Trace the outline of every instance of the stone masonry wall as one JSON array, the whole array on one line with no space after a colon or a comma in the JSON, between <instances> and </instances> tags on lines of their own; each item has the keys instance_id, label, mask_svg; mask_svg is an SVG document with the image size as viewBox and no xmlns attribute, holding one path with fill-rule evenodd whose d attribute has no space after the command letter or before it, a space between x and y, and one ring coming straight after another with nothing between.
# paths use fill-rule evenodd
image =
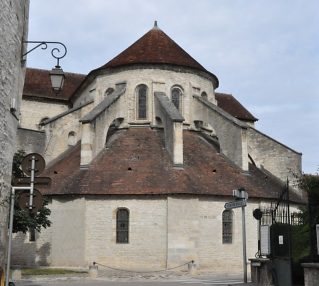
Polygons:
<instances>
[{"instance_id":1,"label":"stone masonry wall","mask_svg":"<svg viewBox=\"0 0 319 286\"><path fill-rule=\"evenodd\" d=\"M21 120L20 125L22 128L38 130L40 129L39 126L40 121L44 118L51 118L68 110L68 106L65 104L50 102L51 101L45 102L35 100L23 99L21 110Z\"/></svg>"},{"instance_id":2,"label":"stone masonry wall","mask_svg":"<svg viewBox=\"0 0 319 286\"><path fill-rule=\"evenodd\" d=\"M229 199L199 198L198 202L200 206L198 214L198 225L199 231L198 236L197 251L199 259L198 262L200 269L211 269L216 273L225 274L225 269L231 269L232 274L239 274L243 272L242 245L242 221L241 208L233 209L233 240L231 244L222 244L222 214L224 210L224 206L225 202L234 200L231 196ZM259 206L258 202L248 200L247 207L245 208L246 218L246 232L247 254L247 259L254 257L258 249L257 240L257 222L252 215L253 210ZM248 266L248 272L250 267Z\"/></svg>"},{"instance_id":3,"label":"stone masonry wall","mask_svg":"<svg viewBox=\"0 0 319 286\"><path fill-rule=\"evenodd\" d=\"M211 101L215 103L215 99L214 90L212 82L207 79L194 74L167 70L146 68L144 69L140 69L123 71L112 74L99 76L96 81L89 86L77 100L75 105L84 100L82 96L91 97L94 95L96 103L94 104L96 105L103 100L105 92L108 88L115 88L116 84L120 83L124 81L127 83L124 99L125 106L121 106L121 109L124 109L127 115L125 117L129 123L146 122L151 122L155 125L154 104L154 98L153 94L155 90L153 90L154 86L158 86L160 84L162 87L160 91L164 92L170 99L171 92L171 88L178 85L183 91L182 105L183 107L182 114L186 119L185 123L189 123L191 119L191 105L194 85L199 90L207 93ZM145 84L148 88L147 113L147 120L137 120L136 105L136 87L141 84ZM89 90L94 90L94 92L89 93Z\"/></svg>"},{"instance_id":4,"label":"stone masonry wall","mask_svg":"<svg viewBox=\"0 0 319 286\"><path fill-rule=\"evenodd\" d=\"M212 197L180 196L164 197L158 196L150 197L106 196L68 197L54 198L50 204L52 226L38 234L36 242L28 242L28 235L15 235L13 251L14 263L31 266L36 265L48 265L56 267L71 266L79 266L86 267L94 261L112 267L135 270L156 270L179 266L193 259L200 270L207 270L220 274L227 274L231 268L232 274L242 274L242 240L241 209L233 209L233 242L229 244L222 244L222 216L225 202L233 199L220 199ZM257 222L252 215L252 211L259 206L258 202L248 201L246 209L247 259L253 257L257 251ZM116 212L118 208L127 208L129 212L129 244L116 243ZM187 270L186 266L177 270Z\"/></svg>"},{"instance_id":5,"label":"stone masonry wall","mask_svg":"<svg viewBox=\"0 0 319 286\"><path fill-rule=\"evenodd\" d=\"M265 168L267 170L283 181L285 182L288 177L290 182L294 182L296 179L296 175L301 175L301 153L299 153L282 144L258 131L253 128L249 128L247 131L248 151L249 154L254 161L257 166Z\"/></svg>"},{"instance_id":6,"label":"stone masonry wall","mask_svg":"<svg viewBox=\"0 0 319 286\"><path fill-rule=\"evenodd\" d=\"M67 266L72 266L76 267L85 265L85 250L86 246L85 241L85 232L86 228L85 219L86 215L85 204L85 199L80 197L76 198L57 198L52 201L50 208L52 212L50 219L52 219L52 234L51 239L52 243L50 256L51 256L52 265Z\"/></svg>"},{"instance_id":7,"label":"stone masonry wall","mask_svg":"<svg viewBox=\"0 0 319 286\"><path fill-rule=\"evenodd\" d=\"M18 123L19 109L24 81L25 71L23 64L21 62L21 54L23 50L22 45L23 38L26 38L28 25L28 15L29 1L11 0L0 0L0 37L1 41L0 48L0 200L1 202L10 194L12 160L15 149L16 141L16 132ZM0 205L0 271L4 268L7 244L7 214L8 216L7 206ZM11 102L14 98L17 110L14 115L10 112Z\"/></svg>"},{"instance_id":8,"label":"stone masonry wall","mask_svg":"<svg viewBox=\"0 0 319 286\"><path fill-rule=\"evenodd\" d=\"M45 141L46 135L44 131L40 131L21 128L18 128L17 137L17 145L16 149L19 150L24 150L27 154L32 153L38 153L42 155L43 155L45 148Z\"/></svg>"},{"instance_id":9,"label":"stone masonry wall","mask_svg":"<svg viewBox=\"0 0 319 286\"><path fill-rule=\"evenodd\" d=\"M166 268L166 247L167 243L166 228L166 200L159 198L149 199L109 197L89 197L86 202L87 213L86 214L86 263L91 263L94 261L113 267L118 267L124 269L144 269L153 270ZM127 208L129 211L129 244L116 243L116 212L118 208Z\"/></svg>"},{"instance_id":10,"label":"stone masonry wall","mask_svg":"<svg viewBox=\"0 0 319 286\"><path fill-rule=\"evenodd\" d=\"M44 151L44 157L47 163L48 163L57 157L69 148L68 141L68 137L70 132L74 132L76 138L75 141L81 140L80 139L81 134L80 129L80 125L78 121L80 111L75 111L77 112L71 113L66 116L61 120L57 120L49 124L45 127L46 135L46 143Z\"/></svg>"},{"instance_id":11,"label":"stone masonry wall","mask_svg":"<svg viewBox=\"0 0 319 286\"><path fill-rule=\"evenodd\" d=\"M36 241L30 241L30 233L24 234L20 232L13 235L12 246L12 265L21 265L29 267L42 266L47 266L52 264L52 259L51 255L52 251L52 239L53 229L54 228L50 227L46 229L42 229L40 233L36 232ZM51 209L51 205L49 204L49 208ZM52 220L51 216L50 218L51 222Z\"/></svg>"},{"instance_id":12,"label":"stone masonry wall","mask_svg":"<svg viewBox=\"0 0 319 286\"><path fill-rule=\"evenodd\" d=\"M194 97L193 102L193 119L209 123L213 127L214 131L218 138L220 145L221 152L227 156L231 161L244 170L248 170L247 138L246 132L247 128L246 124L243 123L228 114L210 102L204 100L200 97Z\"/></svg>"}]
</instances>

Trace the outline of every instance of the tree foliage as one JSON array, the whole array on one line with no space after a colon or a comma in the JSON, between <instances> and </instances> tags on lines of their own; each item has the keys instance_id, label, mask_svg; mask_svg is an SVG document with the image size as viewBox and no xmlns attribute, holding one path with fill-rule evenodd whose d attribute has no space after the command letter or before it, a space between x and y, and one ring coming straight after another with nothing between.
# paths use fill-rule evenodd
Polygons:
<instances>
[{"instance_id":1,"label":"tree foliage","mask_svg":"<svg viewBox=\"0 0 319 286\"><path fill-rule=\"evenodd\" d=\"M304 174L301 179L300 182L300 186L303 190L307 192L308 198L308 210L309 214L308 214L310 222L311 222L311 226L314 226L315 224L319 224L319 176L318 174L312 175L314 174Z\"/></svg>"},{"instance_id":2,"label":"tree foliage","mask_svg":"<svg viewBox=\"0 0 319 286\"><path fill-rule=\"evenodd\" d=\"M308 193L315 195L319 200L319 174L305 174L301 177L299 186Z\"/></svg>"},{"instance_id":3,"label":"tree foliage","mask_svg":"<svg viewBox=\"0 0 319 286\"><path fill-rule=\"evenodd\" d=\"M307 207L304 212L304 218L305 224L303 233L306 237L303 240L305 246L306 240L310 235L310 255L309 259L312 261L318 261L319 257L317 254L316 228L316 224L319 224L319 174L304 174L300 179L299 184L300 188L306 192L308 197L308 203ZM300 240L300 245L302 245L302 240Z\"/></svg>"},{"instance_id":4,"label":"tree foliage","mask_svg":"<svg viewBox=\"0 0 319 286\"><path fill-rule=\"evenodd\" d=\"M51 226L51 222L48 217L50 216L51 212L49 208L47 207L48 203L48 199L45 198L43 206L36 214L30 214L28 210L22 209L20 208L18 203L19 193L15 197L15 208L13 222L13 233L21 232L26 233L30 229L34 229L40 232L42 228L46 228ZM20 167L22 160L26 154L23 150L18 150L14 155L13 159L12 172L12 178L23 177L24 174Z\"/></svg>"}]
</instances>

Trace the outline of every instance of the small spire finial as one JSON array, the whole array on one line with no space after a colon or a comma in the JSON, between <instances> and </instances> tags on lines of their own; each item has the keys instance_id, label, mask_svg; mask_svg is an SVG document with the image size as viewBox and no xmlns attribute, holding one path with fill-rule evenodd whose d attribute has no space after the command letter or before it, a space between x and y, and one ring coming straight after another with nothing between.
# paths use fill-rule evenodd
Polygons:
<instances>
[{"instance_id":1,"label":"small spire finial","mask_svg":"<svg viewBox=\"0 0 319 286\"><path fill-rule=\"evenodd\" d=\"M157 20L155 20L154 23L154 28L158 28Z\"/></svg>"}]
</instances>

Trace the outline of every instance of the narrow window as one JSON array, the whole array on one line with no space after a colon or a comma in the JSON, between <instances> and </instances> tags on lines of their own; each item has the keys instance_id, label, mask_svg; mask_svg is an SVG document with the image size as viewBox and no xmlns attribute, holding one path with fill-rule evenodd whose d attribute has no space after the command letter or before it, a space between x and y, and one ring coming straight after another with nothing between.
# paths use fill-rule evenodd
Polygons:
<instances>
[{"instance_id":1,"label":"narrow window","mask_svg":"<svg viewBox=\"0 0 319 286\"><path fill-rule=\"evenodd\" d=\"M113 93L114 91L114 89L110 87L108 88L107 88L106 92L105 90L104 96L107 96Z\"/></svg>"},{"instance_id":2,"label":"narrow window","mask_svg":"<svg viewBox=\"0 0 319 286\"><path fill-rule=\"evenodd\" d=\"M116 219L116 242L119 243L128 243L129 241L129 212L128 210L124 208L121 208L117 210Z\"/></svg>"},{"instance_id":3,"label":"narrow window","mask_svg":"<svg viewBox=\"0 0 319 286\"><path fill-rule=\"evenodd\" d=\"M171 95L171 99L176 108L180 111L181 111L181 107L182 93L181 89L180 89L176 87L172 89Z\"/></svg>"},{"instance_id":4,"label":"narrow window","mask_svg":"<svg viewBox=\"0 0 319 286\"><path fill-rule=\"evenodd\" d=\"M233 212L230 210L224 210L222 214L222 240L223 244L230 244L232 243L233 229Z\"/></svg>"},{"instance_id":5,"label":"narrow window","mask_svg":"<svg viewBox=\"0 0 319 286\"><path fill-rule=\"evenodd\" d=\"M68 146L72 146L76 145L76 133L74 131L70 131L72 132L69 132L68 137Z\"/></svg>"},{"instance_id":6,"label":"narrow window","mask_svg":"<svg viewBox=\"0 0 319 286\"><path fill-rule=\"evenodd\" d=\"M137 89L137 105L138 109L137 113L138 119L147 119L147 86L145 85L139 85Z\"/></svg>"},{"instance_id":7,"label":"narrow window","mask_svg":"<svg viewBox=\"0 0 319 286\"><path fill-rule=\"evenodd\" d=\"M31 242L35 242L36 240L36 232L34 228L30 227L29 230L29 241Z\"/></svg>"},{"instance_id":8,"label":"narrow window","mask_svg":"<svg viewBox=\"0 0 319 286\"><path fill-rule=\"evenodd\" d=\"M208 97L206 92L202 92L201 95L202 98L206 100L208 100Z\"/></svg>"}]
</instances>

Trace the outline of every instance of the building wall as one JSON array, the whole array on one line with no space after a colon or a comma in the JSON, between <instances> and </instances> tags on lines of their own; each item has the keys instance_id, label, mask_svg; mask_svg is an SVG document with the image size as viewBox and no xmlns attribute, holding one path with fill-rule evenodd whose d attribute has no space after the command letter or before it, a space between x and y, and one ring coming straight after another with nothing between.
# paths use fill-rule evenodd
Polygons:
<instances>
[{"instance_id":1,"label":"building wall","mask_svg":"<svg viewBox=\"0 0 319 286\"><path fill-rule=\"evenodd\" d=\"M232 269L232 273L242 273L243 269L242 248L242 213L241 208L233 209L233 240L231 244L222 244L222 215L224 208L225 200L218 200L210 198L199 199L200 206L198 218L199 224L199 237L198 246L199 266L205 269L209 268L214 270L217 273L225 273L225 267ZM245 209L246 217L246 232L247 254L247 258L255 257L258 248L257 239L257 222L252 215L252 211L259 206L258 202L248 201L247 206ZM228 201L232 200L231 196Z\"/></svg>"},{"instance_id":2,"label":"building wall","mask_svg":"<svg viewBox=\"0 0 319 286\"><path fill-rule=\"evenodd\" d=\"M118 267L124 269L160 269L165 268L166 264L166 200L161 198L153 199L124 198L120 199L115 197L99 199L98 197L89 198L86 201L87 212L86 213L86 247L86 261L88 264L94 261L113 267ZM129 244L124 244L116 243L116 210L121 207L127 208L130 214L129 229Z\"/></svg>"},{"instance_id":3,"label":"building wall","mask_svg":"<svg viewBox=\"0 0 319 286\"><path fill-rule=\"evenodd\" d=\"M200 270L209 270L216 273L227 274L231 268L231 274L242 273L242 244L241 221L241 209L234 209L233 234L233 244L222 244L222 214L226 200L210 197L183 196L179 195L166 197L108 196L96 196L60 198L54 198L49 206L52 212L51 218L52 226L38 234L37 241L32 243L28 242L28 235L15 235L13 250L13 258L14 264L26 265L75 266L87 267L94 261L112 267L135 270L158 270L178 266L194 260ZM247 249L247 257L253 257L257 251L257 222L252 215L252 210L259 206L258 202L249 202L246 209ZM128 209L130 214L129 227L129 244L116 243L116 210L123 207ZM188 266L184 266L177 270L186 270Z\"/></svg>"},{"instance_id":4,"label":"building wall","mask_svg":"<svg viewBox=\"0 0 319 286\"><path fill-rule=\"evenodd\" d=\"M24 80L25 72L24 65L21 61L21 52L23 51L22 42L23 37L26 39L28 27L28 15L29 1L11 0L0 0L0 37L1 41L0 48L0 140L0 199L1 203L10 194L11 178L12 160L15 149L16 141L16 133L18 122L19 110ZM3 268L6 260L5 256L7 245L7 205L0 204L0 273ZM14 98L17 111L13 114L10 112L11 102Z\"/></svg>"},{"instance_id":5,"label":"building wall","mask_svg":"<svg viewBox=\"0 0 319 286\"><path fill-rule=\"evenodd\" d=\"M60 103L55 103L51 101L46 102L35 100L23 99L21 110L21 116L20 127L28 129L40 130L39 123L44 118L50 118L55 116L67 110L68 110L68 106L64 104Z\"/></svg>"},{"instance_id":6,"label":"building wall","mask_svg":"<svg viewBox=\"0 0 319 286\"><path fill-rule=\"evenodd\" d=\"M34 153L38 153L42 155L43 155L45 149L46 135L44 131L33 130L21 128L18 128L17 137L17 145L16 149L19 150L23 150L27 153L25 154Z\"/></svg>"},{"instance_id":7,"label":"building wall","mask_svg":"<svg viewBox=\"0 0 319 286\"><path fill-rule=\"evenodd\" d=\"M291 182L295 182L297 176L301 176L301 154L295 151L273 139L262 133L253 128L249 128L247 134L248 148L248 152L258 167L263 167L264 168L280 179L285 182L288 178Z\"/></svg>"},{"instance_id":8,"label":"building wall","mask_svg":"<svg viewBox=\"0 0 319 286\"><path fill-rule=\"evenodd\" d=\"M52 219L51 254L51 261L52 265L65 266L81 266L85 265L85 250L86 246L85 239L85 227L86 229L85 220L86 213L85 206L85 199L80 197L76 198L55 198L50 206L52 213L50 219Z\"/></svg>"},{"instance_id":9,"label":"building wall","mask_svg":"<svg viewBox=\"0 0 319 286\"><path fill-rule=\"evenodd\" d=\"M81 139L81 126L79 120L81 117L81 109L79 109L62 117L46 125L44 128L46 135L46 142L44 150L44 157L47 163L59 156L59 155L65 151L76 142ZM71 132L74 133L75 138L74 138L73 142L69 142L69 136Z\"/></svg>"},{"instance_id":10,"label":"building wall","mask_svg":"<svg viewBox=\"0 0 319 286\"><path fill-rule=\"evenodd\" d=\"M84 100L84 97L94 97L96 105L104 99L105 91L109 88L115 88L116 84L126 82L125 105L125 109L127 113L126 119L129 123L138 122L136 118L136 87L140 84L145 84L148 88L148 117L146 121L155 124L154 105L154 91L160 91L166 93L166 95L170 97L172 87L177 86L181 87L183 91L183 109L182 113L186 120L185 123L189 123L191 120L191 109L192 95L204 91L208 94L208 98L216 105L214 90L212 82L205 78L195 74L184 72L177 72L168 70L145 68L142 69L130 70L126 70L107 75L102 75L97 78L95 83L90 85L77 100L76 104Z\"/></svg>"},{"instance_id":11,"label":"building wall","mask_svg":"<svg viewBox=\"0 0 319 286\"><path fill-rule=\"evenodd\" d=\"M229 159L238 166L244 170L248 170L248 161L246 131L246 125L241 122L215 106L214 104L208 103L200 98L195 97L193 103L193 116L194 120L198 120L209 123L213 128L215 133L218 138L219 143L221 152Z\"/></svg>"},{"instance_id":12,"label":"building wall","mask_svg":"<svg viewBox=\"0 0 319 286\"><path fill-rule=\"evenodd\" d=\"M55 230L55 228L50 227L46 229L42 229L40 233L36 232L36 241L30 241L30 233L25 234L21 233L22 232L13 235L12 246L12 265L23 265L29 267L40 266L47 266L52 264L52 235Z\"/></svg>"}]
</instances>

